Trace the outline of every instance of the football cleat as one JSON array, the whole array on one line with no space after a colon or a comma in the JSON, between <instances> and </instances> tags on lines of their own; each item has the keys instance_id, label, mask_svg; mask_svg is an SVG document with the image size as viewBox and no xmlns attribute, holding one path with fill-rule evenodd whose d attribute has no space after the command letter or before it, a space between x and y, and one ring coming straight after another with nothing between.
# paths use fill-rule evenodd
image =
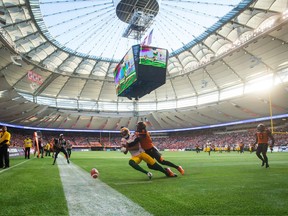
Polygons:
<instances>
[{"instance_id":1,"label":"football cleat","mask_svg":"<svg viewBox=\"0 0 288 216\"><path fill-rule=\"evenodd\" d=\"M165 169L167 173L167 177L177 177L177 175L176 174L172 172L170 168L165 168Z\"/></svg>"},{"instance_id":2,"label":"football cleat","mask_svg":"<svg viewBox=\"0 0 288 216\"><path fill-rule=\"evenodd\" d=\"M153 174L150 172L148 172L147 175L150 181L152 178Z\"/></svg>"},{"instance_id":3,"label":"football cleat","mask_svg":"<svg viewBox=\"0 0 288 216\"><path fill-rule=\"evenodd\" d=\"M262 168L265 164L265 161L263 159L262 164Z\"/></svg>"},{"instance_id":4,"label":"football cleat","mask_svg":"<svg viewBox=\"0 0 288 216\"><path fill-rule=\"evenodd\" d=\"M184 175L184 171L185 173L184 169L180 166L179 165L177 169L182 175Z\"/></svg>"}]
</instances>

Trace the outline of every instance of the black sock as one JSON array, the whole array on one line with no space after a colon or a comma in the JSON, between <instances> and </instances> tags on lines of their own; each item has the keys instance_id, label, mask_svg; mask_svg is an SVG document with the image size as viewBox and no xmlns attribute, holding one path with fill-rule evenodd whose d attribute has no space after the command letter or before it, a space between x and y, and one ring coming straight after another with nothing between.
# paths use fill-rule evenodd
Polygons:
<instances>
[{"instance_id":1,"label":"black sock","mask_svg":"<svg viewBox=\"0 0 288 216\"><path fill-rule=\"evenodd\" d=\"M160 163L160 164L175 168L176 169L180 166L178 166L169 161L164 160L158 163Z\"/></svg>"},{"instance_id":2,"label":"black sock","mask_svg":"<svg viewBox=\"0 0 288 216\"><path fill-rule=\"evenodd\" d=\"M165 169L157 163L155 162L156 163L152 165L151 168L152 169L159 171L165 174L166 176L167 173Z\"/></svg>"},{"instance_id":3,"label":"black sock","mask_svg":"<svg viewBox=\"0 0 288 216\"><path fill-rule=\"evenodd\" d=\"M143 173L147 174L148 172L139 166L135 161L131 160L129 160L129 165L135 169Z\"/></svg>"}]
</instances>

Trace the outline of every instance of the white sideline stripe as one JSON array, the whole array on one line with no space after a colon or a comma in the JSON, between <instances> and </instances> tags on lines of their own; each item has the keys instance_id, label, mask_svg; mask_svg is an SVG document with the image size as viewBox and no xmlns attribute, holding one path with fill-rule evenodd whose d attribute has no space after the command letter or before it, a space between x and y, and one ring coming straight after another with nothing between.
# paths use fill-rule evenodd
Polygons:
<instances>
[{"instance_id":1,"label":"white sideline stripe","mask_svg":"<svg viewBox=\"0 0 288 216\"><path fill-rule=\"evenodd\" d=\"M9 168L1 170L0 173L4 172L8 170L16 167L23 164L24 163L28 162L30 160L25 160L27 161L24 161L20 163L13 166L10 166Z\"/></svg>"},{"instance_id":2,"label":"white sideline stripe","mask_svg":"<svg viewBox=\"0 0 288 216\"><path fill-rule=\"evenodd\" d=\"M138 215L145 216L151 216L151 214L146 211L141 207L126 197L98 179L93 179L90 174L85 171L79 167L75 165L70 161L70 164L67 164L67 162L61 154L60 158L58 154L57 162L64 191L67 202L69 213L70 216L76 216L97 215L102 216L107 215L116 216L134 216ZM101 172L100 177L101 179Z\"/></svg>"}]
</instances>

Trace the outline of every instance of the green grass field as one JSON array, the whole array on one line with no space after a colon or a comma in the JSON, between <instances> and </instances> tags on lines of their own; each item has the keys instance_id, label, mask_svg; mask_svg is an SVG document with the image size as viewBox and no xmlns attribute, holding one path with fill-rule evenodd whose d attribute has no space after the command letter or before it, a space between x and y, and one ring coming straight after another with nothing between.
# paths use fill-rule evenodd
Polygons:
<instances>
[{"instance_id":1,"label":"green grass field","mask_svg":"<svg viewBox=\"0 0 288 216\"><path fill-rule=\"evenodd\" d=\"M288 215L288 153L267 153L271 164L269 169L261 167L260 160L256 157L255 153L251 154L247 152L240 154L235 152L227 153L211 153L211 156L203 152L197 154L193 152L163 152L165 159L177 164L182 165L185 170L185 175L174 178L167 178L162 173L152 170L153 177L150 182L146 175L131 168L128 164L129 156L118 152L73 152L71 161L87 171L87 176L93 166L101 172L99 179L126 196L154 215L265 215ZM0 202L1 210L0 215L69 215L68 210L57 166L52 166L52 158L23 160L23 158L11 158L11 168L0 172ZM146 164L141 163L142 167L146 169Z\"/></svg>"}]
</instances>

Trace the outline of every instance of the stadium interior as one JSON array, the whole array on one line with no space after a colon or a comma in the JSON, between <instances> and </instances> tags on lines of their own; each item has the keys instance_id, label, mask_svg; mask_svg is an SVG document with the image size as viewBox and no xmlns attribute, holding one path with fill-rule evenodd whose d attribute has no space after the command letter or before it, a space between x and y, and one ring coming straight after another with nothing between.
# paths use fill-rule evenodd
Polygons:
<instances>
[{"instance_id":1,"label":"stadium interior","mask_svg":"<svg viewBox=\"0 0 288 216\"><path fill-rule=\"evenodd\" d=\"M288 104L288 41L288 22L287 1L276 0L254 0L232 1L228 3L183 3L186 9L176 1L130 1L115 1L87 2L80 8L77 2L63 7L68 1L52 3L41 1L23 1L1 0L0 59L1 84L0 89L1 111L0 123L28 128L78 130L116 132L124 125L133 130L138 121L145 121L149 131L164 131L187 130L239 124L272 119L286 119ZM131 45L140 43L153 29L152 45L168 49L169 53L166 76L166 83L150 93L137 100L116 95L113 73L114 69ZM209 8L210 15L196 9L204 4ZM214 11L218 7L227 12L221 15ZM205 19L206 26L198 20ZM183 13L183 17L174 15ZM66 40L61 37L66 34Z\"/></svg>"},{"instance_id":2,"label":"stadium interior","mask_svg":"<svg viewBox=\"0 0 288 216\"><path fill-rule=\"evenodd\" d=\"M0 195L1 216L59 215L68 216L116 216L258 215L288 215L288 162L288 0L73 0L0 0Z\"/></svg>"}]
</instances>

